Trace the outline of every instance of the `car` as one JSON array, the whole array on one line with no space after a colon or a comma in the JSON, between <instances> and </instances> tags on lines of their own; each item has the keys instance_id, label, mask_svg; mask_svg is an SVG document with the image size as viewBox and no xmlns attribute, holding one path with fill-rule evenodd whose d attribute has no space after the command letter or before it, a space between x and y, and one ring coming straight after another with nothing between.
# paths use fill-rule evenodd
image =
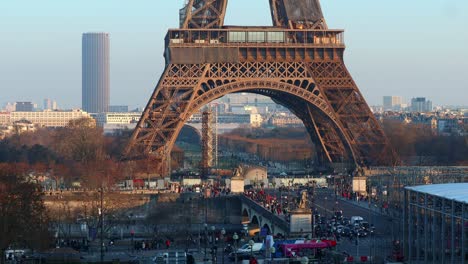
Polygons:
<instances>
[{"instance_id":1,"label":"car","mask_svg":"<svg viewBox=\"0 0 468 264\"><path fill-rule=\"evenodd\" d=\"M253 247L252 248L249 244L245 244L234 252L231 252L228 257L229 257L230 260L234 260L237 254L237 259L240 260L249 259L250 255L253 254L259 254L263 249L263 243L254 243Z\"/></svg>"},{"instance_id":2,"label":"car","mask_svg":"<svg viewBox=\"0 0 468 264\"><path fill-rule=\"evenodd\" d=\"M344 216L341 220L341 224L345 226L349 225L350 223L350 219L345 217Z\"/></svg>"},{"instance_id":3,"label":"car","mask_svg":"<svg viewBox=\"0 0 468 264\"><path fill-rule=\"evenodd\" d=\"M335 211L334 214L335 219L338 219L336 220L341 221L343 218L343 213L340 209L339 211Z\"/></svg>"},{"instance_id":4,"label":"car","mask_svg":"<svg viewBox=\"0 0 468 264\"><path fill-rule=\"evenodd\" d=\"M360 229L359 231L358 229L357 235L360 237L366 237L368 236L368 232L362 229Z\"/></svg>"},{"instance_id":5,"label":"car","mask_svg":"<svg viewBox=\"0 0 468 264\"><path fill-rule=\"evenodd\" d=\"M363 217L359 216L352 216L350 222L352 224L356 224L356 223L358 224L363 221L364 221Z\"/></svg>"},{"instance_id":6,"label":"car","mask_svg":"<svg viewBox=\"0 0 468 264\"><path fill-rule=\"evenodd\" d=\"M185 252L163 252L165 253L160 253L153 257L152 259L154 263L166 262L177 261L183 262L181 261L186 261L187 255L187 253Z\"/></svg>"},{"instance_id":7,"label":"car","mask_svg":"<svg viewBox=\"0 0 468 264\"><path fill-rule=\"evenodd\" d=\"M340 234L342 233L344 228L346 228L342 225L338 225L337 227L336 225L336 231L339 235Z\"/></svg>"},{"instance_id":8,"label":"car","mask_svg":"<svg viewBox=\"0 0 468 264\"><path fill-rule=\"evenodd\" d=\"M362 221L361 223L360 221L360 226L365 229L366 229L366 230L370 228L370 226L368 222L364 221Z\"/></svg>"},{"instance_id":9,"label":"car","mask_svg":"<svg viewBox=\"0 0 468 264\"><path fill-rule=\"evenodd\" d=\"M341 234L343 236L348 237L352 235L352 230L348 227L344 227Z\"/></svg>"}]
</instances>

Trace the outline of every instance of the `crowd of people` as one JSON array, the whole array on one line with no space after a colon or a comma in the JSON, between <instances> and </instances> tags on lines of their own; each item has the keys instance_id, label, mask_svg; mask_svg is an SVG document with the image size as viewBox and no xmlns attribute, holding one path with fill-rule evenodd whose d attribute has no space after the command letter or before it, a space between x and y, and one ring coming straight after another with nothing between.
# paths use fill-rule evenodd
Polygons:
<instances>
[{"instance_id":1,"label":"crowd of people","mask_svg":"<svg viewBox=\"0 0 468 264\"><path fill-rule=\"evenodd\" d=\"M257 203L269 211L273 214L283 218L287 221L289 221L290 212L296 208L298 204L294 195L289 195L289 190L284 193L274 194L275 195L269 194L263 189L253 189L244 191L244 195Z\"/></svg>"}]
</instances>

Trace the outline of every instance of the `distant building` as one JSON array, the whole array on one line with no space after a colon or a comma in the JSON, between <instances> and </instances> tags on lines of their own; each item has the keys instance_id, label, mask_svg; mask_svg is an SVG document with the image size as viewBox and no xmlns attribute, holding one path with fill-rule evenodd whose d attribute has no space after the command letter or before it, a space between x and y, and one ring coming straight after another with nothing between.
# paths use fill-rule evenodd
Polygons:
<instances>
[{"instance_id":1,"label":"distant building","mask_svg":"<svg viewBox=\"0 0 468 264\"><path fill-rule=\"evenodd\" d=\"M414 112L432 112L432 102L423 97L419 97L417 98L413 98L411 101L411 111Z\"/></svg>"},{"instance_id":2,"label":"distant building","mask_svg":"<svg viewBox=\"0 0 468 264\"><path fill-rule=\"evenodd\" d=\"M109 62L110 58L109 52L110 48L109 37L109 33L84 33L82 39L82 107L84 111L91 113L100 113L109 111L110 93L110 66Z\"/></svg>"},{"instance_id":3,"label":"distant building","mask_svg":"<svg viewBox=\"0 0 468 264\"><path fill-rule=\"evenodd\" d=\"M2 140L7 137L14 134L20 134L26 132L31 132L36 130L37 126L29 121L25 120L21 120L13 123L7 124L0 124L0 140Z\"/></svg>"},{"instance_id":4,"label":"distant building","mask_svg":"<svg viewBox=\"0 0 468 264\"><path fill-rule=\"evenodd\" d=\"M124 113L129 112L129 106L125 105L113 105L109 106L109 112L118 113Z\"/></svg>"},{"instance_id":5,"label":"distant building","mask_svg":"<svg viewBox=\"0 0 468 264\"><path fill-rule=\"evenodd\" d=\"M259 127L263 123L263 119L261 115L259 114L229 114L225 113L227 114L219 114L217 118L218 123L221 124L249 124L254 127ZM189 120L188 122L195 123L201 123L202 121L202 114L197 113L199 114L194 114Z\"/></svg>"},{"instance_id":6,"label":"distant building","mask_svg":"<svg viewBox=\"0 0 468 264\"><path fill-rule=\"evenodd\" d=\"M10 118L10 112L0 112L0 124L7 125L5 124L9 124L11 123Z\"/></svg>"},{"instance_id":7,"label":"distant building","mask_svg":"<svg viewBox=\"0 0 468 264\"><path fill-rule=\"evenodd\" d=\"M127 130L128 131L133 131L136 127L137 123L130 123L128 124L103 124L102 126L104 134L109 135L111 135L119 133L119 132Z\"/></svg>"},{"instance_id":8,"label":"distant building","mask_svg":"<svg viewBox=\"0 0 468 264\"><path fill-rule=\"evenodd\" d=\"M96 121L97 125L103 127L105 124L110 125L117 125L136 124L140 120L142 113L136 112L128 112L124 113L116 112L108 112L106 113L100 113L91 115L96 119Z\"/></svg>"},{"instance_id":9,"label":"distant building","mask_svg":"<svg viewBox=\"0 0 468 264\"><path fill-rule=\"evenodd\" d=\"M16 110L16 103L11 103L9 102L5 104L4 110L7 112L12 112Z\"/></svg>"},{"instance_id":10,"label":"distant building","mask_svg":"<svg viewBox=\"0 0 468 264\"><path fill-rule=\"evenodd\" d=\"M452 118L442 118L437 120L437 132L441 135L453 135L462 133L461 129L461 125L458 123L458 119Z\"/></svg>"},{"instance_id":11,"label":"distant building","mask_svg":"<svg viewBox=\"0 0 468 264\"><path fill-rule=\"evenodd\" d=\"M297 117L293 115L275 115L269 120L269 124L273 126L280 127L303 127L304 125L302 121Z\"/></svg>"},{"instance_id":12,"label":"distant building","mask_svg":"<svg viewBox=\"0 0 468 264\"><path fill-rule=\"evenodd\" d=\"M45 100L44 98L43 110L57 110L57 102L52 100L48 98L46 98Z\"/></svg>"},{"instance_id":13,"label":"distant building","mask_svg":"<svg viewBox=\"0 0 468 264\"><path fill-rule=\"evenodd\" d=\"M16 102L16 104L15 111L28 112L33 112L35 107L34 108L34 104L30 102Z\"/></svg>"},{"instance_id":14,"label":"distant building","mask_svg":"<svg viewBox=\"0 0 468 264\"><path fill-rule=\"evenodd\" d=\"M402 109L403 100L401 96L383 96L383 110L386 111L398 111Z\"/></svg>"},{"instance_id":15,"label":"distant building","mask_svg":"<svg viewBox=\"0 0 468 264\"><path fill-rule=\"evenodd\" d=\"M58 111L54 111L46 110L47 111L27 112L22 112L18 111L10 113L9 123L14 123L18 121L28 121L35 125L46 127L63 127L67 126L70 121L83 118L92 118L88 113L81 110Z\"/></svg>"},{"instance_id":16,"label":"distant building","mask_svg":"<svg viewBox=\"0 0 468 264\"><path fill-rule=\"evenodd\" d=\"M372 112L372 113L376 114L377 113L381 113L385 110L383 110L383 106L370 106L370 108Z\"/></svg>"}]
</instances>

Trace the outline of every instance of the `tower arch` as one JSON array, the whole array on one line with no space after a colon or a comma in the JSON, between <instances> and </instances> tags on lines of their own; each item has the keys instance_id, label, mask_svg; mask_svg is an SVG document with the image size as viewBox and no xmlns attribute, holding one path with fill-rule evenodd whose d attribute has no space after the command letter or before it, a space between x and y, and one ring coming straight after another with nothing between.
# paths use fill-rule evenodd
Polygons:
<instances>
[{"instance_id":1,"label":"tower arch","mask_svg":"<svg viewBox=\"0 0 468 264\"><path fill-rule=\"evenodd\" d=\"M249 92L265 95L288 108L302 120L313 140L321 151L322 160L327 163L350 161L357 165L395 165L398 160L387 139L380 124L375 118L344 64L343 57L345 47L342 30L327 29L318 0L304 2L300 1L269 0L275 27L223 27L227 0L189 0L181 13L181 28L168 30L165 53L166 68L146 107L125 151L126 158L145 155L150 155L159 159L161 174L167 175L171 169L168 163L170 152L183 125L193 113L205 104L230 93Z\"/></svg>"}]
</instances>

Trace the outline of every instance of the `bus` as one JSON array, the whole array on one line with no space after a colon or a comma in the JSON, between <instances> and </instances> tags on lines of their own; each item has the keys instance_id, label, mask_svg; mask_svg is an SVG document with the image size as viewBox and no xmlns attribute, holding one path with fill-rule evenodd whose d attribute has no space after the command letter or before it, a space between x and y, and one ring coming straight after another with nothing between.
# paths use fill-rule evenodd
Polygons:
<instances>
[{"instance_id":1,"label":"bus","mask_svg":"<svg viewBox=\"0 0 468 264\"><path fill-rule=\"evenodd\" d=\"M303 243L287 244L281 244L279 247L280 253L283 257L290 258L307 256L308 257L312 256L316 256L320 253L322 249L326 249L336 247L336 240L310 240Z\"/></svg>"}]
</instances>

